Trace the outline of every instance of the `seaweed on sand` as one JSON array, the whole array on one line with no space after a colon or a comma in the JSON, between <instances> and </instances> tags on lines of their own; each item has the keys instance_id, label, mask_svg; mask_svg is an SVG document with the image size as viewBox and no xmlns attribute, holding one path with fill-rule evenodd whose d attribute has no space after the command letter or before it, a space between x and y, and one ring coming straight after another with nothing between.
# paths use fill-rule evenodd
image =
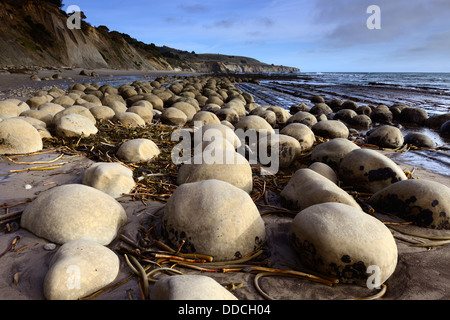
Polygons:
<instances>
[{"instance_id":1,"label":"seaweed on sand","mask_svg":"<svg viewBox=\"0 0 450 320\"><path fill-rule=\"evenodd\" d=\"M176 189L175 185L178 167L171 159L171 152L173 147L177 142L171 140L171 134L177 128L162 124L158 122L141 127L132 127L118 123L102 120L97 123L98 133L87 137L55 137L43 139L45 149L46 148L60 149L63 153L73 153L80 154L96 162L119 162L131 169L137 184L129 195L135 197L139 196L143 201L148 200L164 201ZM116 157L116 153L122 143L128 140L142 138L151 140L158 146L160 153L157 157L148 162L136 163L125 163Z\"/></svg>"}]
</instances>

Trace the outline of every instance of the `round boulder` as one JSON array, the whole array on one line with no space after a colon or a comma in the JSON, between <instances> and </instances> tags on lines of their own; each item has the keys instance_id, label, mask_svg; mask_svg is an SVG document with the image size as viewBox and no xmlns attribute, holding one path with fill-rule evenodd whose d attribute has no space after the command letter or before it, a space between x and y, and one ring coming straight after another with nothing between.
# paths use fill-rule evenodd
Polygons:
<instances>
[{"instance_id":1,"label":"round boulder","mask_svg":"<svg viewBox=\"0 0 450 320\"><path fill-rule=\"evenodd\" d=\"M336 138L323 143L317 145L313 150L311 154L311 161L322 162L330 166L333 170L338 170L341 161L344 156L351 151L361 148L353 142L347 139L343 138Z\"/></svg>"},{"instance_id":2,"label":"round boulder","mask_svg":"<svg viewBox=\"0 0 450 320\"><path fill-rule=\"evenodd\" d=\"M50 262L49 269L44 280L44 295L47 300L77 300L87 296L105 287L114 281L119 273L120 264L118 256L114 252L108 248L95 242L86 240L74 240L68 242L61 246L52 258Z\"/></svg>"},{"instance_id":3,"label":"round boulder","mask_svg":"<svg viewBox=\"0 0 450 320\"><path fill-rule=\"evenodd\" d=\"M356 149L346 154L341 161L339 168L339 175L344 184L353 187L359 191L374 193L394 183L407 179L406 175L397 164L387 157L376 150L366 149Z\"/></svg>"},{"instance_id":4,"label":"round boulder","mask_svg":"<svg viewBox=\"0 0 450 320\"><path fill-rule=\"evenodd\" d=\"M396 243L390 231L382 222L359 209L340 203L322 203L310 207L297 214L292 222L289 234L290 244L298 254L303 264L308 268L317 272L338 278L340 282L367 286L370 279L368 278L372 272L368 267L376 267L379 272L378 283L369 283L373 285L381 285L392 275L396 268L398 257L398 251Z\"/></svg>"},{"instance_id":5,"label":"round boulder","mask_svg":"<svg viewBox=\"0 0 450 320\"><path fill-rule=\"evenodd\" d=\"M287 120L287 124L294 123L301 123L306 125L311 128L317 123L317 118L312 114L308 112L304 111L298 111L292 116Z\"/></svg>"},{"instance_id":6,"label":"round boulder","mask_svg":"<svg viewBox=\"0 0 450 320\"><path fill-rule=\"evenodd\" d=\"M23 154L35 152L42 150L43 144L40 134L35 127L26 121L18 118L11 118L0 121L0 154Z\"/></svg>"},{"instance_id":7,"label":"round boulder","mask_svg":"<svg viewBox=\"0 0 450 320\"><path fill-rule=\"evenodd\" d=\"M157 145L152 141L148 139L140 138L142 139L133 139L122 143L117 152L117 156L121 159L128 162L135 163L150 161L159 155L160 151Z\"/></svg>"},{"instance_id":8,"label":"round boulder","mask_svg":"<svg viewBox=\"0 0 450 320\"><path fill-rule=\"evenodd\" d=\"M278 152L278 163L280 168L287 168L300 156L302 152L302 148L298 140L288 135L280 134L273 134L273 135L262 137L259 141L259 150L266 150L267 154L272 158L273 157L272 152Z\"/></svg>"},{"instance_id":9,"label":"round boulder","mask_svg":"<svg viewBox=\"0 0 450 320\"><path fill-rule=\"evenodd\" d=\"M354 198L338 186L328 178L313 170L308 168L303 168L298 170L297 170L288 183L280 193L281 203L286 207L294 210L298 209L301 210L318 203L329 202L335 202L344 203L350 206L360 209L361 208Z\"/></svg>"},{"instance_id":10,"label":"round boulder","mask_svg":"<svg viewBox=\"0 0 450 320\"><path fill-rule=\"evenodd\" d=\"M82 183L102 191L114 198L118 198L122 196L123 193L129 193L136 184L133 178L133 171L119 163L113 162L104 162L94 164L84 171L82 179Z\"/></svg>"},{"instance_id":11,"label":"round boulder","mask_svg":"<svg viewBox=\"0 0 450 320\"><path fill-rule=\"evenodd\" d=\"M402 110L400 115L399 118L400 121L405 123L412 124L423 125L428 117L427 113L424 109L418 108L407 107Z\"/></svg>"},{"instance_id":12,"label":"round boulder","mask_svg":"<svg viewBox=\"0 0 450 320\"><path fill-rule=\"evenodd\" d=\"M335 138L348 138L349 134L349 130L345 124L340 121L336 120L327 120L323 121L320 121L311 127L315 135L320 136L324 138L334 139Z\"/></svg>"},{"instance_id":13,"label":"round boulder","mask_svg":"<svg viewBox=\"0 0 450 320\"><path fill-rule=\"evenodd\" d=\"M141 126L142 127L146 125L146 123L142 117L138 114L133 112L119 112L121 113L116 113L112 120L120 123L125 126L132 127L137 127Z\"/></svg>"},{"instance_id":14,"label":"round boulder","mask_svg":"<svg viewBox=\"0 0 450 320\"><path fill-rule=\"evenodd\" d=\"M119 228L125 224L127 220L127 216L125 211L121 205L115 199L101 191L91 187L80 184L68 184L53 188L42 193L32 203L27 206L22 214L21 221L21 226L37 236L58 244L62 244L72 240L78 240L82 239L94 241L107 246L116 236Z\"/></svg>"},{"instance_id":15,"label":"round boulder","mask_svg":"<svg viewBox=\"0 0 450 320\"><path fill-rule=\"evenodd\" d=\"M177 125L181 126L185 125L188 120L188 119L185 113L181 110L177 108L171 107L170 107L163 110L161 115L160 117L161 121L165 124L172 125Z\"/></svg>"},{"instance_id":16,"label":"round boulder","mask_svg":"<svg viewBox=\"0 0 450 320\"><path fill-rule=\"evenodd\" d=\"M312 130L307 125L300 123L290 123L281 130L280 134L288 135L298 140L300 144L302 151L306 151L310 150L313 146L316 140L315 136Z\"/></svg>"},{"instance_id":17,"label":"round boulder","mask_svg":"<svg viewBox=\"0 0 450 320\"><path fill-rule=\"evenodd\" d=\"M425 134L424 134L417 132L410 132L404 137L404 141L406 144L410 144L420 148L434 148L436 145L432 138L431 138Z\"/></svg>"},{"instance_id":18,"label":"round boulder","mask_svg":"<svg viewBox=\"0 0 450 320\"><path fill-rule=\"evenodd\" d=\"M369 130L372 124L372 121L370 117L364 114L359 114L353 117L352 117L349 123L350 127L360 130Z\"/></svg>"},{"instance_id":19,"label":"round boulder","mask_svg":"<svg viewBox=\"0 0 450 320\"><path fill-rule=\"evenodd\" d=\"M177 179L177 184L180 185L184 183L195 182L212 179L215 179L227 182L249 193L253 190L253 184L252 169L247 159L233 149L226 149L210 145L205 148L203 152L197 153L191 159L190 163L186 163L179 168Z\"/></svg>"},{"instance_id":20,"label":"round boulder","mask_svg":"<svg viewBox=\"0 0 450 320\"><path fill-rule=\"evenodd\" d=\"M228 261L241 258L261 247L266 235L264 223L256 206L248 193L226 182L215 179L183 184L176 189L165 205L162 221L162 233L167 242L174 247L178 247L185 241L180 250L185 253L194 253L210 255L217 261Z\"/></svg>"},{"instance_id":21,"label":"round boulder","mask_svg":"<svg viewBox=\"0 0 450 320\"><path fill-rule=\"evenodd\" d=\"M91 120L82 115L76 114L67 114L59 118L55 121L56 135L62 137L87 137L98 132L97 127L93 124Z\"/></svg>"},{"instance_id":22,"label":"round boulder","mask_svg":"<svg viewBox=\"0 0 450 320\"><path fill-rule=\"evenodd\" d=\"M235 124L235 129L240 129L244 131L244 132L248 130L252 130L256 131L259 135L269 135L274 134L274 130L272 126L263 118L259 116L255 115L248 115Z\"/></svg>"},{"instance_id":23,"label":"round boulder","mask_svg":"<svg viewBox=\"0 0 450 320\"><path fill-rule=\"evenodd\" d=\"M402 132L396 127L388 125L383 125L371 131L368 136L368 142L383 148L400 148L404 143L404 138Z\"/></svg>"},{"instance_id":24,"label":"round boulder","mask_svg":"<svg viewBox=\"0 0 450 320\"><path fill-rule=\"evenodd\" d=\"M150 294L150 299L153 300L237 300L237 298L215 280L207 276L201 275L176 275L162 278L156 282Z\"/></svg>"},{"instance_id":25,"label":"round boulder","mask_svg":"<svg viewBox=\"0 0 450 320\"><path fill-rule=\"evenodd\" d=\"M338 184L338 178L335 171L329 166L327 164L320 162L313 162L308 168L318 173L327 178L331 181L336 184Z\"/></svg>"},{"instance_id":26,"label":"round boulder","mask_svg":"<svg viewBox=\"0 0 450 320\"><path fill-rule=\"evenodd\" d=\"M411 221L419 226L437 229L450 229L450 188L438 182L419 179L408 179L393 184L377 192L370 198L369 203L375 208L383 212L397 215L408 221Z\"/></svg>"}]
</instances>

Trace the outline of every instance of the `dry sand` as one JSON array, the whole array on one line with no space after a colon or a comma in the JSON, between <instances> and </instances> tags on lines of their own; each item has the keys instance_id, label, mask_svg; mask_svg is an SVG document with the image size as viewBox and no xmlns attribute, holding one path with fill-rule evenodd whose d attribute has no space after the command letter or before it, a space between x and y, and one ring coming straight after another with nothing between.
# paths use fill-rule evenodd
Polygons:
<instances>
[{"instance_id":1,"label":"dry sand","mask_svg":"<svg viewBox=\"0 0 450 320\"><path fill-rule=\"evenodd\" d=\"M399 252L398 264L395 272L386 282L387 290L382 300L450 300L450 249L449 245L430 248L411 247L411 243L396 239ZM5 230L5 223L0 226L0 253L7 249L15 237L21 237L13 249L0 257L0 300L43 300L43 281L47 271L49 262L55 252L44 250L46 240L35 236L26 230L20 228L17 220L10 224L11 231ZM23 171L12 174L11 170L23 170L37 165L30 164L17 164L4 157L0 157L0 215L7 213L3 205L19 204L8 209L8 214L25 209L28 200L33 199L42 192L56 186L71 183L81 183L81 176L85 168L92 164L91 160L78 156L65 156L52 164L64 163L60 168L44 171ZM274 299L287 300L329 300L354 299L368 297L379 291L353 285L338 284L332 287L302 279L282 277L266 277L259 280L262 289ZM287 234L293 217L286 214L263 215L266 224L267 236L266 249L273 268L291 269L302 266L289 244ZM128 213L128 223L118 232L135 241L139 226L162 207L164 203L133 200L129 195L118 199ZM255 273L233 272L229 273L204 273L224 285L232 283L243 285L233 292L240 300L260 300L264 299L256 289L254 283ZM94 298L101 300L113 300L140 299L138 280L133 276L128 281L112 290L107 290ZM34 82L29 79L29 75L12 74L14 75L0 75L0 93L10 88L28 86L43 86L44 82ZM414 175L423 179L429 179L440 182L450 187L450 180L447 176L416 168ZM425 235L433 235L450 236L450 231L438 231L406 225L397 227L405 231ZM32 156L16 157L15 161L27 162L52 160L59 156L59 151ZM139 75L143 73L133 71L95 70L102 76L112 75L121 76ZM116 280L118 282L130 276L131 272L124 260L122 253L117 252L121 260L121 270ZM72 77L75 81L92 80L78 74L80 69L63 71L63 76ZM117 238L109 247L117 251L124 243ZM402 221L375 213L383 221ZM169 74L171 72L146 72L150 76ZM200 274L200 272L189 269L181 269L184 273ZM53 85L63 82L64 80L49 81L44 85ZM51 70L41 72L39 76L56 73ZM412 239L413 237L395 233L403 238ZM157 214L156 219L161 216L161 209ZM409 165L399 164L404 169ZM272 200L277 202L276 194Z\"/></svg>"},{"instance_id":2,"label":"dry sand","mask_svg":"<svg viewBox=\"0 0 450 320\"><path fill-rule=\"evenodd\" d=\"M387 291L382 300L433 300L450 298L450 270L447 265L450 258L450 246L433 247L432 249L412 247L410 243L397 239L399 254L398 264L395 273L386 281ZM48 241L37 237L26 230L19 228L18 223L12 223L10 233L3 229L0 235L0 251L6 250L16 236L21 237L13 249L0 258L0 300L43 300L43 282L49 262L55 251L45 251L44 246ZM11 172L11 170L20 170L43 165L29 164L17 164L4 157L0 163L0 205L25 202L36 197L42 192L56 186L71 183L80 183L83 170L93 162L81 156L65 156L52 164L64 163L61 168L43 171L29 171ZM378 290L372 290L354 285L338 284L332 287L302 279L280 277L268 277L260 279L261 288L274 299L291 300L334 300L363 298L375 294ZM266 224L267 236L266 248L270 253L269 259L273 268L292 269L302 265L289 245L287 235L293 216L285 214L262 215ZM130 195L118 199L127 211L128 223L118 232L135 241L139 226L155 213L159 218L162 211L156 211L164 205L159 202L144 202L132 199ZM233 291L237 298L244 300L260 300L264 298L256 290L253 280L256 274L241 272L229 273L206 273L223 285L243 283L241 287ZM113 290L105 291L94 299L107 300L125 300L129 298L140 299L139 287L137 279L134 275L130 280ZM52 152L44 154L11 158L17 162L49 161L58 158L61 152ZM425 235L442 235L449 236L450 232L415 227L410 225L398 227L405 231ZM450 182L447 177L420 169L416 169L415 176L440 182L450 187ZM122 254L116 251L121 259L121 270L115 282L128 278L131 273L125 262ZM115 251L127 244L117 238L109 247ZM27 202L8 209L9 214L24 209ZM402 221L378 214L376 215L383 221ZM181 268L184 273L199 274L200 272L189 269ZM412 239L413 237L398 234L403 238ZM271 199L276 203L277 197Z\"/></svg>"}]
</instances>

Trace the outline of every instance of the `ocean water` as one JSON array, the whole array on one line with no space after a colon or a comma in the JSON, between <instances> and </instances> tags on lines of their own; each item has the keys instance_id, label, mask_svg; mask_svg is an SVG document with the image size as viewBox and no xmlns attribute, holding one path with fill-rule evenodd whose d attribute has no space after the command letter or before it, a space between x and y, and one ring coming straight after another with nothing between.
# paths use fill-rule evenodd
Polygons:
<instances>
[{"instance_id":1,"label":"ocean water","mask_svg":"<svg viewBox=\"0 0 450 320\"><path fill-rule=\"evenodd\" d=\"M307 73L298 73L289 78L278 80L267 79L260 82L262 86L292 95L290 102L288 97L283 106L286 107L292 102L297 103L301 97L306 103L312 95L320 95L327 99L337 98L353 100L361 104L385 104L389 106L395 103L404 103L409 106L423 108L430 114L440 114L450 112L450 73L366 73L360 72L356 73L344 72L311 72Z\"/></svg>"}]
</instances>

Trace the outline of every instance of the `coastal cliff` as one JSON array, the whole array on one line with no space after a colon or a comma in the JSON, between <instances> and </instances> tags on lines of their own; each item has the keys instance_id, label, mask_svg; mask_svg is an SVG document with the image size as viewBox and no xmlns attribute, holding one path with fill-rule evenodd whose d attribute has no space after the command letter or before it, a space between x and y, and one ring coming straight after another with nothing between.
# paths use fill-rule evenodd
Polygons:
<instances>
[{"instance_id":1,"label":"coastal cliff","mask_svg":"<svg viewBox=\"0 0 450 320\"><path fill-rule=\"evenodd\" d=\"M59 8L58 1L45 0L3 0L0 4L0 63L1 69L36 66L43 67L103 68L127 70L159 70L201 72L239 73L258 72L299 72L297 68L271 65L263 63L251 58L221 55L197 54L193 52L182 51L166 47L159 47L153 44L146 44L118 31L111 31L105 26L94 27L87 22L84 14L80 29L69 29L66 23L68 15Z\"/></svg>"}]
</instances>

